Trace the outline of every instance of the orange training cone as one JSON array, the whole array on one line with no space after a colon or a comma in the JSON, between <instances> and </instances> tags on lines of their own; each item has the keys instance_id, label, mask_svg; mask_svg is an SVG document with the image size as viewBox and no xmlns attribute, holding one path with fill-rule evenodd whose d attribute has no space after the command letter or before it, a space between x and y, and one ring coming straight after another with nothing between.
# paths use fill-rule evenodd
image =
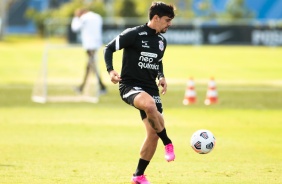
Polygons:
<instances>
[{"instance_id":1,"label":"orange training cone","mask_svg":"<svg viewBox=\"0 0 282 184\"><path fill-rule=\"evenodd\" d=\"M208 88L205 101L204 100L205 105L209 105L212 104L217 103L218 99L218 94L216 88L216 84L214 78L211 78L208 84Z\"/></svg>"},{"instance_id":2,"label":"orange training cone","mask_svg":"<svg viewBox=\"0 0 282 184\"><path fill-rule=\"evenodd\" d=\"M185 105L191 104L196 102L196 97L195 84L192 78L190 78L190 79L187 83L187 85L184 98L183 103Z\"/></svg>"}]
</instances>

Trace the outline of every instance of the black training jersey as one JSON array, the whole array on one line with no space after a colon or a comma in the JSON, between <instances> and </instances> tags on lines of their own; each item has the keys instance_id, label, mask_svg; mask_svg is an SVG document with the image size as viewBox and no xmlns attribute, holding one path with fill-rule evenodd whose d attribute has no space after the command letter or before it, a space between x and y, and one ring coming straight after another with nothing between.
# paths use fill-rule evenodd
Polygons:
<instances>
[{"instance_id":1,"label":"black training jersey","mask_svg":"<svg viewBox=\"0 0 282 184\"><path fill-rule=\"evenodd\" d=\"M122 81L119 83L133 86L150 87L148 88L158 89L156 83L156 79L158 75L163 76L163 71L162 60L166 47L166 39L160 34L155 32L157 30L152 29L145 24L137 27L127 29L120 34L105 47L104 54L107 70L109 71L113 70L112 57L113 59L113 52L123 49L122 68L121 73L121 77Z\"/></svg>"}]
</instances>

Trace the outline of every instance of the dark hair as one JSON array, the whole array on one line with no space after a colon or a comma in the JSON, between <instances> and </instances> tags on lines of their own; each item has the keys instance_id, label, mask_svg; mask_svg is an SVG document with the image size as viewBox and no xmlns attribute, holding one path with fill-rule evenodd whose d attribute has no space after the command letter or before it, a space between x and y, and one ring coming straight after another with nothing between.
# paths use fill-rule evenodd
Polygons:
<instances>
[{"instance_id":1,"label":"dark hair","mask_svg":"<svg viewBox=\"0 0 282 184\"><path fill-rule=\"evenodd\" d=\"M172 5L168 5L162 2L153 2L149 10L149 18L151 21L154 15L158 15L159 17L168 16L168 17L173 19L175 15L174 11L175 9L176 8Z\"/></svg>"}]
</instances>

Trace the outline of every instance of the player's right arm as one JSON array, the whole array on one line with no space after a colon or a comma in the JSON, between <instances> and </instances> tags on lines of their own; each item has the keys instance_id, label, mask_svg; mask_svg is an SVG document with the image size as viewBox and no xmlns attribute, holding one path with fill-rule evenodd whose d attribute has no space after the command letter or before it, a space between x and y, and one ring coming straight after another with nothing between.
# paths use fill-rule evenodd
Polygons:
<instances>
[{"instance_id":1,"label":"player's right arm","mask_svg":"<svg viewBox=\"0 0 282 184\"><path fill-rule=\"evenodd\" d=\"M104 53L104 58L106 65L107 70L110 75L111 79L112 82L115 83L119 82L121 79L118 73L114 70L113 63L113 53L117 51L130 46L134 43L136 35L136 33L135 29L127 29L119 35L105 46Z\"/></svg>"}]
</instances>

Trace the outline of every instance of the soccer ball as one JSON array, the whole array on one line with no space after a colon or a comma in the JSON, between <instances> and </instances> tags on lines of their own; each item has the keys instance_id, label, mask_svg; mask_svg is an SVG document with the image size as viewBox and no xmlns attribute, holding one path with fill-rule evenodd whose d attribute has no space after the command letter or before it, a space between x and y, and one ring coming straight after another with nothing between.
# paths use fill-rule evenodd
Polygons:
<instances>
[{"instance_id":1,"label":"soccer ball","mask_svg":"<svg viewBox=\"0 0 282 184\"><path fill-rule=\"evenodd\" d=\"M214 136L212 132L208 130L200 129L202 130L198 130L195 132L193 134L190 141L191 146L195 152L199 153L200 154L206 154L212 151L215 145L216 141Z\"/></svg>"}]
</instances>

